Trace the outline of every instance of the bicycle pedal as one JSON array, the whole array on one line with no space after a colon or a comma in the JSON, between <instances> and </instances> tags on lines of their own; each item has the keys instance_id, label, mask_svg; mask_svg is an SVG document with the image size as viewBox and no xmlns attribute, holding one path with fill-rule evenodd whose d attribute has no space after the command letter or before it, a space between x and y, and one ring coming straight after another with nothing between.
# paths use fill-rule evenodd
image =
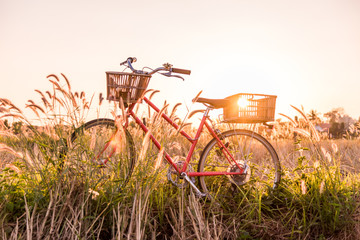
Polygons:
<instances>
[{"instance_id":1,"label":"bicycle pedal","mask_svg":"<svg viewBox=\"0 0 360 240\"><path fill-rule=\"evenodd\" d=\"M208 194L207 193L197 192L196 190L195 195L197 198L203 198L208 196Z\"/></svg>"}]
</instances>

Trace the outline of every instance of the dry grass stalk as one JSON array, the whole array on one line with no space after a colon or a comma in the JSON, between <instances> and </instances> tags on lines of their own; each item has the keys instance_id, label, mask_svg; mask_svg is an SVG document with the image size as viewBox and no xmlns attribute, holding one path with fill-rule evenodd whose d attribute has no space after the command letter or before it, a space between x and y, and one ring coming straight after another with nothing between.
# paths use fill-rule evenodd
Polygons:
<instances>
[{"instance_id":1,"label":"dry grass stalk","mask_svg":"<svg viewBox=\"0 0 360 240\"><path fill-rule=\"evenodd\" d=\"M139 162L143 162L145 159L147 151L149 146L150 140L151 130L149 129L147 133L146 133L142 143L142 147L140 151L139 158Z\"/></svg>"},{"instance_id":2,"label":"dry grass stalk","mask_svg":"<svg viewBox=\"0 0 360 240\"><path fill-rule=\"evenodd\" d=\"M209 226L207 221L204 217L202 211L202 207L199 202L198 199L196 199L194 194L192 193L190 196L189 201L189 205L187 208L188 216L189 214L192 224L192 226L195 232L197 239L212 239L211 232L210 234Z\"/></svg>"},{"instance_id":3,"label":"dry grass stalk","mask_svg":"<svg viewBox=\"0 0 360 240\"><path fill-rule=\"evenodd\" d=\"M158 154L157 159L155 163L154 169L157 170L160 168L164 155L164 148L161 148Z\"/></svg>"},{"instance_id":4,"label":"dry grass stalk","mask_svg":"<svg viewBox=\"0 0 360 240\"><path fill-rule=\"evenodd\" d=\"M185 191L181 190L182 195L178 197L178 203L179 209L176 210L171 208L168 210L170 210L166 217L173 231L173 238L176 239L186 239L185 227L184 222L185 224L184 197L184 192Z\"/></svg>"},{"instance_id":5,"label":"dry grass stalk","mask_svg":"<svg viewBox=\"0 0 360 240\"><path fill-rule=\"evenodd\" d=\"M34 217L36 212L37 206L37 204L34 205L32 212L32 214L30 214L30 210L28 205L27 202L25 194L24 195L25 204L26 216L26 228L27 238L28 240L32 240L33 239L33 235L34 225L33 226L34 221Z\"/></svg>"}]
</instances>

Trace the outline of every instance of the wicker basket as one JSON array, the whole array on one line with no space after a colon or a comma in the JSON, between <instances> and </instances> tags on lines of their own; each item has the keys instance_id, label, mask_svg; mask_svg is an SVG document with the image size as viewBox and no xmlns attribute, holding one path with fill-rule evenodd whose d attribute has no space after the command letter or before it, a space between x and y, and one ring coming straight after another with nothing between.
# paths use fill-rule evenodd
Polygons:
<instances>
[{"instance_id":1,"label":"wicker basket","mask_svg":"<svg viewBox=\"0 0 360 240\"><path fill-rule=\"evenodd\" d=\"M120 72L106 72L107 80L107 100L119 101L121 97L125 103L132 103L136 102L140 98L141 98L148 85L151 75Z\"/></svg>"},{"instance_id":2,"label":"wicker basket","mask_svg":"<svg viewBox=\"0 0 360 240\"><path fill-rule=\"evenodd\" d=\"M277 96L272 95L256 94L241 93L224 98L230 100L231 104L223 109L223 114L224 122L229 123L263 123L271 121L274 121L275 109L276 100ZM239 106L238 102L241 98L240 102L245 102L247 106Z\"/></svg>"}]
</instances>

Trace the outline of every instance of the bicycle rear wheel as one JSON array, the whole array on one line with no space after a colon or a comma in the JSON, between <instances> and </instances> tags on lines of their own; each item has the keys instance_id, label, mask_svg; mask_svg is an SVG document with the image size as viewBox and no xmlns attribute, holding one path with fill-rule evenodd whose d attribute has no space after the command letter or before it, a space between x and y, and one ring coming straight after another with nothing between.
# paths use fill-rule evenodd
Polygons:
<instances>
[{"instance_id":1,"label":"bicycle rear wheel","mask_svg":"<svg viewBox=\"0 0 360 240\"><path fill-rule=\"evenodd\" d=\"M228 196L233 194L239 186L247 184L253 184L260 191L276 188L280 181L281 177L281 169L279 160L275 150L269 142L260 135L254 132L246 130L235 129L220 134L219 137L221 141L234 158L236 162L229 160L215 138L210 141L204 149L199 161L198 168L198 172L219 172L236 173L241 171L238 166L244 169L248 165L247 174L235 175L199 176L199 182L203 192L208 193L213 197L224 195Z\"/></svg>"},{"instance_id":2,"label":"bicycle rear wheel","mask_svg":"<svg viewBox=\"0 0 360 240\"><path fill-rule=\"evenodd\" d=\"M96 188L102 185L106 182L110 182L121 189L127 184L134 168L136 154L133 140L127 129L117 129L114 120L110 119L96 119L86 123L74 131L71 137L71 145L68 154L68 159L73 159L72 163L75 164L77 170L80 170L85 176L91 188Z\"/></svg>"}]
</instances>

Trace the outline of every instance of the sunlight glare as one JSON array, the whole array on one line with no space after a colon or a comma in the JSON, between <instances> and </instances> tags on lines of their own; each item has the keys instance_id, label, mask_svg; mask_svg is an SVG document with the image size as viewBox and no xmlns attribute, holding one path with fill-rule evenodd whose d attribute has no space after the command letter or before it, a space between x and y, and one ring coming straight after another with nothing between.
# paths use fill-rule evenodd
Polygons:
<instances>
[{"instance_id":1,"label":"sunlight glare","mask_svg":"<svg viewBox=\"0 0 360 240\"><path fill-rule=\"evenodd\" d=\"M239 97L241 98L239 98L237 103L240 108L243 109L247 107L248 105L248 100L245 98Z\"/></svg>"}]
</instances>

